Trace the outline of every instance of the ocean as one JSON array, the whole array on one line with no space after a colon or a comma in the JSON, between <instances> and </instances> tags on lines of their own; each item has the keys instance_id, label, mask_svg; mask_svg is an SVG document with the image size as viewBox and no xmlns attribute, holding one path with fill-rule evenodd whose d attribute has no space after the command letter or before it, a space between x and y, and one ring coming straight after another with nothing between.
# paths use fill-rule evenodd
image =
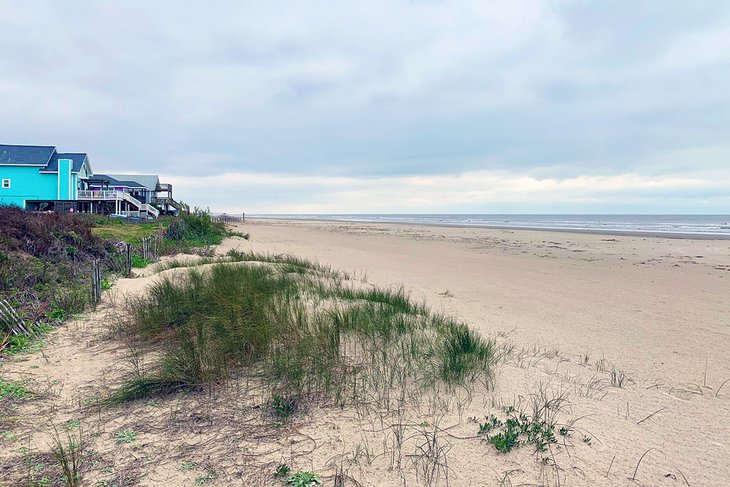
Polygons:
<instances>
[{"instance_id":1,"label":"ocean","mask_svg":"<svg viewBox=\"0 0 730 487\"><path fill-rule=\"evenodd\" d=\"M246 215L249 217L262 218L356 222L396 223L514 229L529 229L590 232L612 234L642 234L675 236L730 237L730 215L582 215L560 214L551 215L509 214L275 214Z\"/></svg>"}]
</instances>

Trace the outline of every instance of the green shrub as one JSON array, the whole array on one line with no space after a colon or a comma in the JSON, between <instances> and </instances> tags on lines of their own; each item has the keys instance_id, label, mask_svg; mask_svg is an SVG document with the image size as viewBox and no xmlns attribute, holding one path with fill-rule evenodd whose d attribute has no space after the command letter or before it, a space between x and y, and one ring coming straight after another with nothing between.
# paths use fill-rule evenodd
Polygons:
<instances>
[{"instance_id":1,"label":"green shrub","mask_svg":"<svg viewBox=\"0 0 730 487\"><path fill-rule=\"evenodd\" d=\"M148 259L143 258L141 255L134 253L131 257L131 263L133 268L143 268L147 267L150 263Z\"/></svg>"},{"instance_id":2,"label":"green shrub","mask_svg":"<svg viewBox=\"0 0 730 487\"><path fill-rule=\"evenodd\" d=\"M203 271L190 269L185 278L163 277L151 286L147 295L128 302L132 323L131 331L147 342L163 345L158 375L143 380L180 387L209 387L228 378L232 372L251 374L266 381L275 393L271 401L274 414L285 418L293 412L300 397L323 397L342 403L373 394L386 403L394 395L435 386L440 383L455 386L480 378L489 383L497 357L494 342L482 338L454 319L432 314L425 305L413 302L404 290L363 289L347 286L343 275L314 263L292 257L233 253L227 259L241 263L217 264ZM131 382L121 389L117 399L134 398L170 390Z\"/></svg>"},{"instance_id":3,"label":"green shrub","mask_svg":"<svg viewBox=\"0 0 730 487\"><path fill-rule=\"evenodd\" d=\"M224 223L213 221L209 211L196 208L193 213L185 214L170 223L165 232L165 237L173 241L181 242L194 247L213 245L221 243L223 238L228 235Z\"/></svg>"}]
</instances>

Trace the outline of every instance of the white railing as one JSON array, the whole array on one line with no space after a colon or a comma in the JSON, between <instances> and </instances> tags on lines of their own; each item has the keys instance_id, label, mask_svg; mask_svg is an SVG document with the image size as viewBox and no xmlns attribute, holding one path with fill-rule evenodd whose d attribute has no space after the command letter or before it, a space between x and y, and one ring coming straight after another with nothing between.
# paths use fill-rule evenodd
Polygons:
<instances>
[{"instance_id":1,"label":"white railing","mask_svg":"<svg viewBox=\"0 0 730 487\"><path fill-rule=\"evenodd\" d=\"M77 195L77 199L82 200L97 200L101 201L116 200L120 200L124 199L123 192L112 190L79 190Z\"/></svg>"},{"instance_id":2,"label":"white railing","mask_svg":"<svg viewBox=\"0 0 730 487\"><path fill-rule=\"evenodd\" d=\"M126 201L130 202L131 203L139 209L141 209L142 203L138 200L128 193L124 192L122 192L122 198Z\"/></svg>"},{"instance_id":3,"label":"white railing","mask_svg":"<svg viewBox=\"0 0 730 487\"><path fill-rule=\"evenodd\" d=\"M159 210L158 210L153 206L149 204L142 204L141 208L139 208L143 211L146 211L148 214L154 216L156 219L159 215Z\"/></svg>"},{"instance_id":4,"label":"white railing","mask_svg":"<svg viewBox=\"0 0 730 487\"><path fill-rule=\"evenodd\" d=\"M130 216L140 216L140 213L145 213L156 218L159 216L159 212L156 208L149 204L143 203L128 193L120 191L110 190L80 190L77 195L77 199L82 200L109 201L127 201L138 209L135 211L123 211L120 213Z\"/></svg>"}]
</instances>

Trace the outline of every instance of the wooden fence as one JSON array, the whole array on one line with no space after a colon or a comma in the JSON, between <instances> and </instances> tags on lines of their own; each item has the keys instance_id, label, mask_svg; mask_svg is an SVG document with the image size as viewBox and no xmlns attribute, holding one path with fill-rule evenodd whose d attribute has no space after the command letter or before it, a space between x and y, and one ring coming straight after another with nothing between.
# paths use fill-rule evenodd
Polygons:
<instances>
[{"instance_id":1,"label":"wooden fence","mask_svg":"<svg viewBox=\"0 0 730 487\"><path fill-rule=\"evenodd\" d=\"M92 282L91 295L91 303L95 306L101 301L102 285L102 280L101 265L100 260L97 259L92 261L91 278Z\"/></svg>"},{"instance_id":2,"label":"wooden fence","mask_svg":"<svg viewBox=\"0 0 730 487\"><path fill-rule=\"evenodd\" d=\"M132 244L128 243L127 242L125 252L125 264L124 273L125 277L130 278L131 276L132 263L132 259L133 251Z\"/></svg>"},{"instance_id":3,"label":"wooden fence","mask_svg":"<svg viewBox=\"0 0 730 487\"><path fill-rule=\"evenodd\" d=\"M30 328L26 326L24 322L9 302L3 299L0 299L0 334L9 336L12 335L27 334L31 332Z\"/></svg>"},{"instance_id":4,"label":"wooden fence","mask_svg":"<svg viewBox=\"0 0 730 487\"><path fill-rule=\"evenodd\" d=\"M142 253L142 257L147 260L158 260L158 251L159 239L158 235L153 235L142 239L142 243L141 247Z\"/></svg>"},{"instance_id":5,"label":"wooden fence","mask_svg":"<svg viewBox=\"0 0 730 487\"><path fill-rule=\"evenodd\" d=\"M222 215L212 215L211 218L212 221L230 224L235 223L245 223L245 213L238 215L220 214Z\"/></svg>"},{"instance_id":6,"label":"wooden fence","mask_svg":"<svg viewBox=\"0 0 730 487\"><path fill-rule=\"evenodd\" d=\"M28 334L34 331L25 323L8 301L0 298L0 351L4 347L9 336L21 334ZM97 258L91 262L91 302L94 307L100 302L103 288L102 283L102 262ZM141 253L143 258L150 261L156 261L159 257L159 250L162 237L161 231L156 235L144 238L141 245ZM121 251L123 258L123 273L125 277L131 277L132 263L134 250L131 244L126 243Z\"/></svg>"}]
</instances>

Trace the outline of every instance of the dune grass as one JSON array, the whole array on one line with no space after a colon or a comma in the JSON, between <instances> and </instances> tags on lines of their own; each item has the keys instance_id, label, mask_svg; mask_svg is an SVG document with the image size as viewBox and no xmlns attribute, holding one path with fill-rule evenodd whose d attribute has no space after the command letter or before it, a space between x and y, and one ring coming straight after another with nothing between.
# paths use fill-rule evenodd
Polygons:
<instances>
[{"instance_id":1,"label":"dune grass","mask_svg":"<svg viewBox=\"0 0 730 487\"><path fill-rule=\"evenodd\" d=\"M294 257L234 253L227 256L228 263L218 263L207 269L190 268L182 277L163 276L144 297L129 302L130 328L137 339L161 348L162 356L155 373L148 377L134 379L114 394L114 402L187 387L194 388L224 382L234 373L255 376L267 384L272 393L283 398L319 398L343 404L368 397L382 403L410 391L442 384L457 385L480 378L489 382L498 357L495 343L478 335L464 324L451 318L432 313L424 304L414 302L404 290L361 287L328 267ZM250 263L232 265L232 261Z\"/></svg>"}]
</instances>

